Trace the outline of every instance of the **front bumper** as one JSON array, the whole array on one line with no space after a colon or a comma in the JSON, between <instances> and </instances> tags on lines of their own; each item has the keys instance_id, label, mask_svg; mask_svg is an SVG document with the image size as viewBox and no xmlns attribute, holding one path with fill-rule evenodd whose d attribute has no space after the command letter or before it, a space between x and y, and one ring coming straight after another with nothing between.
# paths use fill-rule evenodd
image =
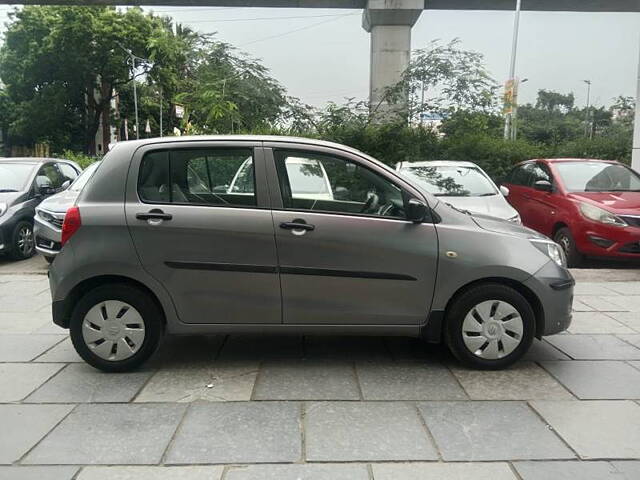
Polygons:
<instances>
[{"instance_id":1,"label":"front bumper","mask_svg":"<svg viewBox=\"0 0 640 480\"><path fill-rule=\"evenodd\" d=\"M61 248L61 230L55 226L44 220L37 214L34 218L34 233L36 244L36 250L44 256L52 257L57 255ZM47 214L56 215L52 212L47 212Z\"/></svg>"},{"instance_id":2,"label":"front bumper","mask_svg":"<svg viewBox=\"0 0 640 480\"><path fill-rule=\"evenodd\" d=\"M593 222L584 222L574 233L577 248L582 253L591 256L628 259L631 258L640 259L640 227L636 226L619 227Z\"/></svg>"},{"instance_id":3,"label":"front bumper","mask_svg":"<svg viewBox=\"0 0 640 480\"><path fill-rule=\"evenodd\" d=\"M564 331L570 326L572 318L572 306L575 281L568 270L560 267L554 261L550 261L523 284L533 292L539 300L542 311L543 324L537 326L537 337L551 335Z\"/></svg>"}]
</instances>

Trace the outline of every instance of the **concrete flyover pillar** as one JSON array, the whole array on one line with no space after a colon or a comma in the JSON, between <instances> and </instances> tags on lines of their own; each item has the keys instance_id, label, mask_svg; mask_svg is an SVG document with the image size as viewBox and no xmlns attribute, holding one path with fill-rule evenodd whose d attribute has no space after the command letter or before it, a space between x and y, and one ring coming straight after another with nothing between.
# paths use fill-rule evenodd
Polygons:
<instances>
[{"instance_id":1,"label":"concrete flyover pillar","mask_svg":"<svg viewBox=\"0 0 640 480\"><path fill-rule=\"evenodd\" d=\"M411 29L418 19L424 7L424 0L368 0L363 15L363 28L371 34L370 79L370 108L375 117L381 121L401 118L406 114L407 98L401 98L395 102L388 102L384 97L385 89L396 85L400 80L402 74L409 64L411 48Z\"/></svg>"},{"instance_id":2,"label":"concrete flyover pillar","mask_svg":"<svg viewBox=\"0 0 640 480\"><path fill-rule=\"evenodd\" d=\"M638 172L640 172L640 45L639 47L639 55L637 75L638 74L637 83L634 124L633 142L632 159L632 168Z\"/></svg>"}]
</instances>

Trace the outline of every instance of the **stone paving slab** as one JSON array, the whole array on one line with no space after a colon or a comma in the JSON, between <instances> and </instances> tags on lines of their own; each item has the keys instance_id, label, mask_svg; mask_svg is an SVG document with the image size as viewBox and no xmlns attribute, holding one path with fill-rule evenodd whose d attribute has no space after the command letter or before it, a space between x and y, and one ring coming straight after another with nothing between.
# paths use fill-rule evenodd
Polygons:
<instances>
[{"instance_id":1,"label":"stone paving slab","mask_svg":"<svg viewBox=\"0 0 640 480\"><path fill-rule=\"evenodd\" d=\"M555 362L543 362L542 365L557 379L577 397L585 400L608 399L640 399L640 371L625 362L615 361L575 361L571 362L557 361Z\"/></svg>"},{"instance_id":2,"label":"stone paving slab","mask_svg":"<svg viewBox=\"0 0 640 480\"><path fill-rule=\"evenodd\" d=\"M224 480L369 480L369 473L366 465L362 464L290 464L286 465L256 465L236 467L230 467L224 477Z\"/></svg>"},{"instance_id":3,"label":"stone paving slab","mask_svg":"<svg viewBox=\"0 0 640 480\"><path fill-rule=\"evenodd\" d=\"M246 401L250 400L254 385L259 369L259 364L255 361L235 360L231 361L191 362L159 370L144 387L136 398L135 402L192 402L200 400L209 401Z\"/></svg>"},{"instance_id":4,"label":"stone paving slab","mask_svg":"<svg viewBox=\"0 0 640 480\"><path fill-rule=\"evenodd\" d=\"M485 371L473 370L457 367L452 369L454 374L471 399L476 400L522 400L545 399L570 400L574 397L559 383L535 363L522 361L506 370L496 371Z\"/></svg>"},{"instance_id":5,"label":"stone paving slab","mask_svg":"<svg viewBox=\"0 0 640 480\"><path fill-rule=\"evenodd\" d=\"M64 337L56 335L12 334L7 335L0 335L0 362L28 362L45 352L64 339Z\"/></svg>"},{"instance_id":6,"label":"stone paving slab","mask_svg":"<svg viewBox=\"0 0 640 480\"><path fill-rule=\"evenodd\" d=\"M150 467L140 466L90 466L83 469L76 480L218 480L222 477L223 466L154 466Z\"/></svg>"},{"instance_id":7,"label":"stone paving slab","mask_svg":"<svg viewBox=\"0 0 640 480\"><path fill-rule=\"evenodd\" d=\"M626 480L623 475L615 466L608 462L600 461L583 462L577 461L562 461L558 462L517 462L513 464L522 480Z\"/></svg>"},{"instance_id":8,"label":"stone paving slab","mask_svg":"<svg viewBox=\"0 0 640 480\"><path fill-rule=\"evenodd\" d=\"M137 405L125 404L79 405L79 406L27 455L23 463L28 464L58 464L62 465L117 464L158 464L185 411L185 406L176 404Z\"/></svg>"},{"instance_id":9,"label":"stone paving slab","mask_svg":"<svg viewBox=\"0 0 640 480\"><path fill-rule=\"evenodd\" d=\"M630 311L626 302L630 298L625 298L625 306L622 306L617 300L619 296L585 296L578 299L584 304L590 307L594 310L602 312L607 312Z\"/></svg>"},{"instance_id":10,"label":"stone paving slab","mask_svg":"<svg viewBox=\"0 0 640 480\"><path fill-rule=\"evenodd\" d=\"M303 340L301 336L274 336L269 338L269 341L265 341L265 337L261 336L238 335L228 336L220 354L219 359L231 359L258 360L278 358L303 358Z\"/></svg>"},{"instance_id":11,"label":"stone paving slab","mask_svg":"<svg viewBox=\"0 0 640 480\"><path fill-rule=\"evenodd\" d=\"M631 334L629 335L617 335L618 337L619 338L628 343L640 349L640 334Z\"/></svg>"},{"instance_id":12,"label":"stone paving slab","mask_svg":"<svg viewBox=\"0 0 640 480\"><path fill-rule=\"evenodd\" d=\"M9 334L25 334L34 332L44 326L52 323L51 312L11 312L5 311L4 306L0 312L0 335ZM0 306L3 301L0 297ZM57 333L62 333L62 329L61 331Z\"/></svg>"},{"instance_id":13,"label":"stone paving slab","mask_svg":"<svg viewBox=\"0 0 640 480\"><path fill-rule=\"evenodd\" d=\"M624 475L625 475L625 480L635 480L640 479L640 461L614 461L612 463L616 469Z\"/></svg>"},{"instance_id":14,"label":"stone paving slab","mask_svg":"<svg viewBox=\"0 0 640 480\"><path fill-rule=\"evenodd\" d=\"M640 333L640 314L637 312L608 312L607 315L632 329L637 333Z\"/></svg>"},{"instance_id":15,"label":"stone paving slab","mask_svg":"<svg viewBox=\"0 0 640 480\"><path fill-rule=\"evenodd\" d=\"M603 302L607 302L611 304L615 305L619 308L616 310L611 309L607 311L615 312L616 311L621 311L640 312L640 296L636 295L632 296L627 295L623 296L605 296L599 297Z\"/></svg>"},{"instance_id":16,"label":"stone paving slab","mask_svg":"<svg viewBox=\"0 0 640 480\"><path fill-rule=\"evenodd\" d=\"M151 376L153 372L148 370L139 370L134 372L114 374L102 372L84 363L70 364L46 382L24 400L28 403L90 403L113 402L125 403L131 401L137 393Z\"/></svg>"},{"instance_id":17,"label":"stone paving slab","mask_svg":"<svg viewBox=\"0 0 640 480\"><path fill-rule=\"evenodd\" d=\"M58 363L84 363L84 361L76 352L69 337L67 336L65 340L59 343L43 354L34 359L35 362Z\"/></svg>"},{"instance_id":18,"label":"stone paving slab","mask_svg":"<svg viewBox=\"0 0 640 480\"><path fill-rule=\"evenodd\" d=\"M635 459L640 458L640 405L630 401L591 401L573 402L537 401L530 403L561 437L584 459Z\"/></svg>"},{"instance_id":19,"label":"stone paving slab","mask_svg":"<svg viewBox=\"0 0 640 480\"><path fill-rule=\"evenodd\" d=\"M569 360L571 358L544 340L540 341L535 338L530 349L523 358L522 361L537 361L560 360Z\"/></svg>"},{"instance_id":20,"label":"stone paving slab","mask_svg":"<svg viewBox=\"0 0 640 480\"><path fill-rule=\"evenodd\" d=\"M231 402L229 403L199 403L192 405L182 423L166 456L166 464L231 463L292 462L302 460L301 444L302 436L300 425L300 405L292 402Z\"/></svg>"},{"instance_id":21,"label":"stone paving slab","mask_svg":"<svg viewBox=\"0 0 640 480\"><path fill-rule=\"evenodd\" d=\"M353 364L346 362L311 360L302 360L297 362L277 361L266 362L262 365L253 395L253 400L360 400L360 394Z\"/></svg>"},{"instance_id":22,"label":"stone paving slab","mask_svg":"<svg viewBox=\"0 0 640 480\"><path fill-rule=\"evenodd\" d=\"M364 400L458 400L467 399L467 396L455 378L447 368L437 363L407 363L358 362L357 367L357 372L361 387Z\"/></svg>"},{"instance_id":23,"label":"stone paving slab","mask_svg":"<svg viewBox=\"0 0 640 480\"><path fill-rule=\"evenodd\" d=\"M635 347L612 335L570 335L556 335L545 338L548 342L569 356L576 360L640 360L640 349Z\"/></svg>"},{"instance_id":24,"label":"stone paving slab","mask_svg":"<svg viewBox=\"0 0 640 480\"><path fill-rule=\"evenodd\" d=\"M535 413L523 402L477 402L423 402L419 404L419 409L445 461L486 461L532 459L553 459L574 458L575 456L554 433L550 431ZM578 402L557 402L568 405L576 404Z\"/></svg>"},{"instance_id":25,"label":"stone paving slab","mask_svg":"<svg viewBox=\"0 0 640 480\"><path fill-rule=\"evenodd\" d=\"M601 312L574 312L572 322L568 330L571 334L622 334L635 333L631 328L615 320L609 316Z\"/></svg>"},{"instance_id":26,"label":"stone paving slab","mask_svg":"<svg viewBox=\"0 0 640 480\"><path fill-rule=\"evenodd\" d=\"M414 406L410 404L399 402L318 402L306 404L304 423L305 429L306 457L308 461L390 461L435 460L439 457L431 442Z\"/></svg>"},{"instance_id":27,"label":"stone paving slab","mask_svg":"<svg viewBox=\"0 0 640 480\"><path fill-rule=\"evenodd\" d=\"M72 405L16 405L0 405L0 464L10 464L18 460L27 452L73 409Z\"/></svg>"},{"instance_id":28,"label":"stone paving slab","mask_svg":"<svg viewBox=\"0 0 640 480\"><path fill-rule=\"evenodd\" d=\"M72 480L79 469L78 467L68 466L15 466L13 467L0 467L0 480Z\"/></svg>"},{"instance_id":29,"label":"stone paving slab","mask_svg":"<svg viewBox=\"0 0 640 480\"><path fill-rule=\"evenodd\" d=\"M392 464L373 464L372 468L374 480L489 480L517 480L515 476L507 463L414 463L408 464L394 463ZM548 480L558 480L556 479L544 479Z\"/></svg>"},{"instance_id":30,"label":"stone paving slab","mask_svg":"<svg viewBox=\"0 0 640 480\"><path fill-rule=\"evenodd\" d=\"M309 358L314 358L338 360L361 360L386 359L390 358L390 351L385 343L385 339L381 337L369 336L360 337L356 336L309 336L304 338L304 344L305 356Z\"/></svg>"},{"instance_id":31,"label":"stone paving slab","mask_svg":"<svg viewBox=\"0 0 640 480\"><path fill-rule=\"evenodd\" d=\"M16 402L21 400L27 396L47 380L64 367L64 364L46 364L24 363L0 363L0 399L0 403Z\"/></svg>"}]
</instances>

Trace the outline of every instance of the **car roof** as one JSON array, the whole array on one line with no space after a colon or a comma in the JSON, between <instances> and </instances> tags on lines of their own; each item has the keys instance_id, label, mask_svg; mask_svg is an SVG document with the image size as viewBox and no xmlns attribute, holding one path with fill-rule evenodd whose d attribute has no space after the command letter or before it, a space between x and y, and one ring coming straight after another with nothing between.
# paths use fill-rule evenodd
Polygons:
<instances>
[{"instance_id":1,"label":"car roof","mask_svg":"<svg viewBox=\"0 0 640 480\"><path fill-rule=\"evenodd\" d=\"M400 167L407 167L438 166L458 166L479 168L477 164L467 161L461 161L439 160L433 160L429 161L408 161L400 163Z\"/></svg>"},{"instance_id":2,"label":"car roof","mask_svg":"<svg viewBox=\"0 0 640 480\"><path fill-rule=\"evenodd\" d=\"M50 162L55 162L74 163L70 161L65 159L52 158L40 157L0 157L0 162L5 163L10 163L31 164L35 165Z\"/></svg>"},{"instance_id":3,"label":"car roof","mask_svg":"<svg viewBox=\"0 0 640 480\"><path fill-rule=\"evenodd\" d=\"M575 162L597 162L616 163L620 163L615 160L602 159L590 158L542 158L538 159L527 160L526 162L538 161L542 161L548 163L554 163Z\"/></svg>"}]
</instances>

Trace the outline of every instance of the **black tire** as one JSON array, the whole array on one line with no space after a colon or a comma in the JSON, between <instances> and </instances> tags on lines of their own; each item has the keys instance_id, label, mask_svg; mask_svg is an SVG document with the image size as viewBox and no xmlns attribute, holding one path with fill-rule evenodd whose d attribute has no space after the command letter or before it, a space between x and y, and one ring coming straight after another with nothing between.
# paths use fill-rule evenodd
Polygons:
<instances>
[{"instance_id":1,"label":"black tire","mask_svg":"<svg viewBox=\"0 0 640 480\"><path fill-rule=\"evenodd\" d=\"M577 267L581 265L584 259L584 257L578 250L571 232L566 226L558 230L554 235L554 241L559 244L564 251L567 261L567 267Z\"/></svg>"},{"instance_id":2,"label":"black tire","mask_svg":"<svg viewBox=\"0 0 640 480\"><path fill-rule=\"evenodd\" d=\"M11 234L11 249L9 253L10 258L17 260L24 260L32 257L35 253L35 243L33 231L33 223L24 220L19 222L18 221Z\"/></svg>"},{"instance_id":3,"label":"black tire","mask_svg":"<svg viewBox=\"0 0 640 480\"><path fill-rule=\"evenodd\" d=\"M494 283L486 283L477 285L463 292L454 298L446 313L445 322L445 340L450 350L457 359L466 366L477 369L488 370L496 370L505 368L511 365L521 358L529 349L534 338L536 329L534 312L526 298L513 288L505 285ZM512 352L500 358L494 359L485 359L477 355L466 346L463 337L463 324L466 317L480 302L494 300L505 302L514 308L520 316L522 323L522 331L520 342Z\"/></svg>"},{"instance_id":4,"label":"black tire","mask_svg":"<svg viewBox=\"0 0 640 480\"><path fill-rule=\"evenodd\" d=\"M105 372L124 372L133 370L141 365L156 351L164 332L164 318L163 313L148 293L134 286L126 284L105 284L91 290L80 299L73 310L70 322L70 334L73 345L77 353L90 365ZM96 354L85 342L82 329L84 319L91 308L110 299L124 302L135 308L140 315L144 324L145 335L141 347L131 356L123 360L111 360L105 359Z\"/></svg>"}]
</instances>

